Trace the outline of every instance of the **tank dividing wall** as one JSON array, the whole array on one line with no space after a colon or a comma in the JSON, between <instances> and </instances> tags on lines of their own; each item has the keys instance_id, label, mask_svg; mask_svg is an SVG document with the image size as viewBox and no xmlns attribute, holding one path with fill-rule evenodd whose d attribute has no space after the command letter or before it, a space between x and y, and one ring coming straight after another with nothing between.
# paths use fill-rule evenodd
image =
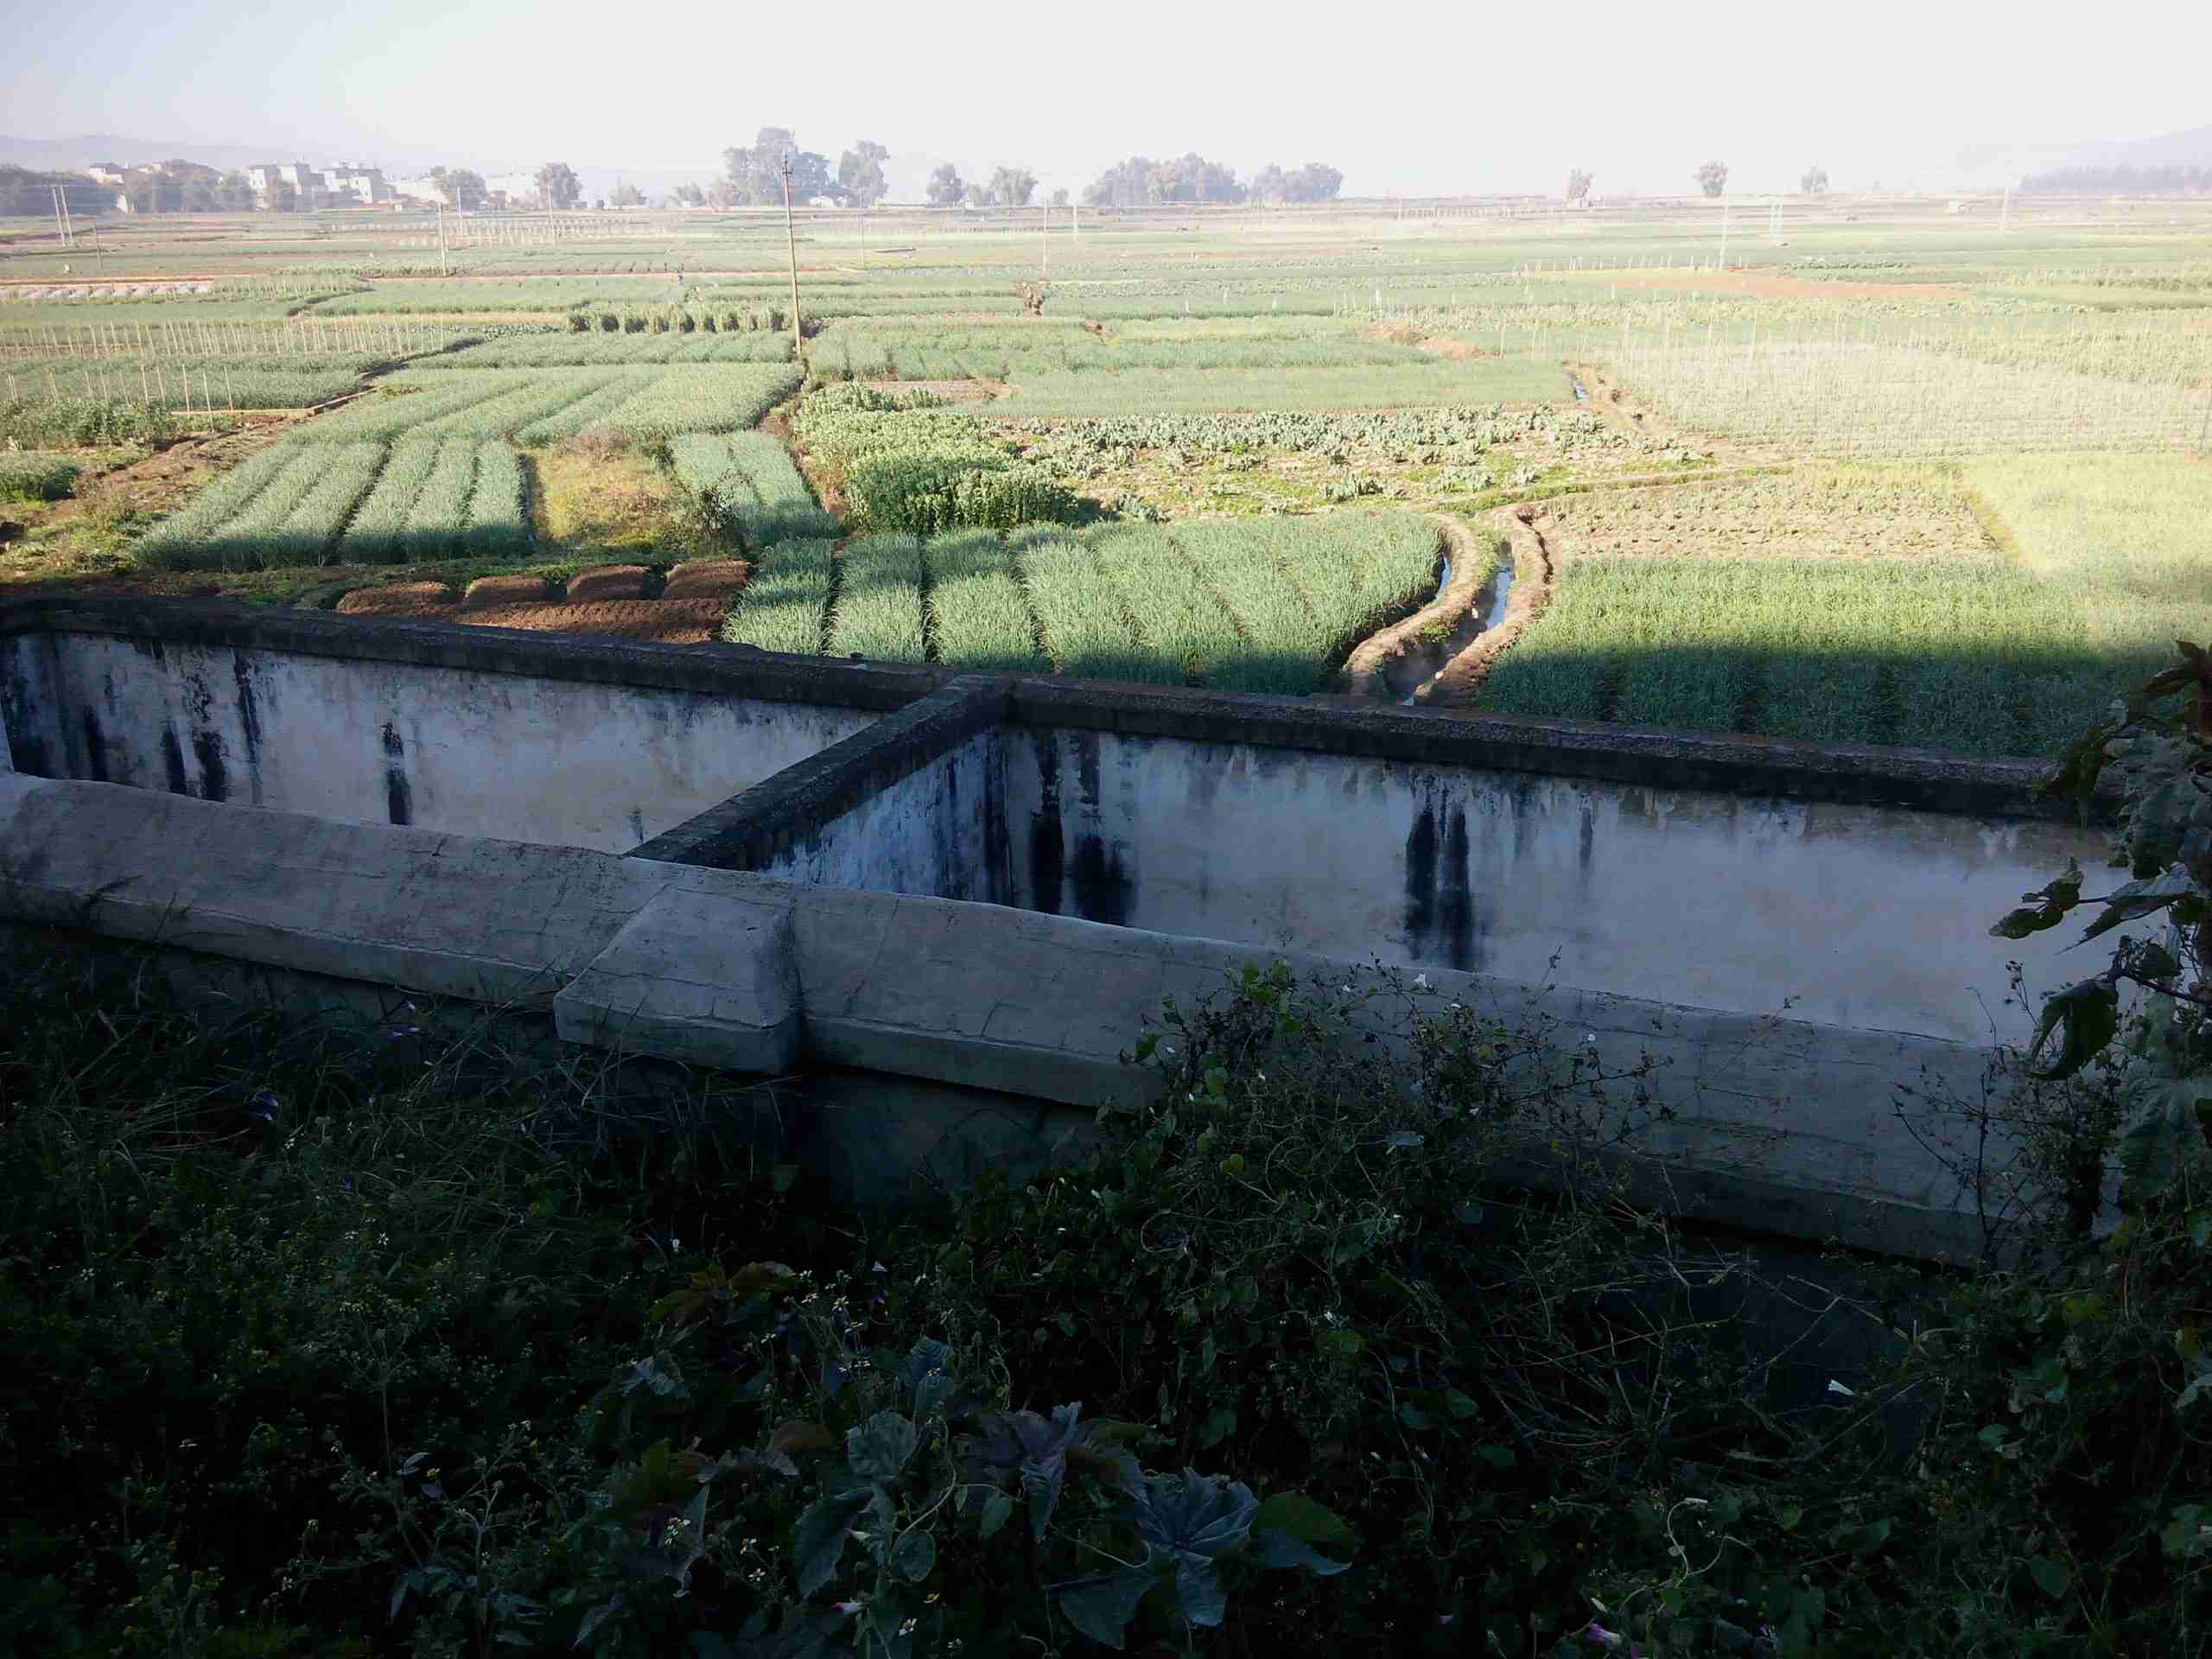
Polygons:
<instances>
[{"instance_id":1,"label":"tank dividing wall","mask_svg":"<svg viewBox=\"0 0 2212 1659\"><path fill-rule=\"evenodd\" d=\"M0 609L0 709L14 769L35 775L107 782L338 817L621 851L758 783L931 691L941 675L776 658L734 646L668 647L179 601L35 601Z\"/></svg>"},{"instance_id":2,"label":"tank dividing wall","mask_svg":"<svg viewBox=\"0 0 2212 1659\"><path fill-rule=\"evenodd\" d=\"M1007 904L1014 887L1005 817L1006 690L1003 683L966 678L954 683L779 774L759 788L719 805L633 849L633 855L654 861L749 872L813 884L945 899Z\"/></svg>"}]
</instances>

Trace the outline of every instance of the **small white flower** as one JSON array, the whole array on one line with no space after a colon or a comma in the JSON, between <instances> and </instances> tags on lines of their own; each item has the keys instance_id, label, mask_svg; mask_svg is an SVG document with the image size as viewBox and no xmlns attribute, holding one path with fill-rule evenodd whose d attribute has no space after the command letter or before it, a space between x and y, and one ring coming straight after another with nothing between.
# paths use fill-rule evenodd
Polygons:
<instances>
[{"instance_id":1,"label":"small white flower","mask_svg":"<svg viewBox=\"0 0 2212 1659\"><path fill-rule=\"evenodd\" d=\"M1585 1042L1586 1046L1595 1046L1598 1040L1594 1033L1586 1033Z\"/></svg>"},{"instance_id":2,"label":"small white flower","mask_svg":"<svg viewBox=\"0 0 2212 1659\"><path fill-rule=\"evenodd\" d=\"M1419 973L1414 977L1413 984L1415 989L1422 991L1430 989L1430 983L1425 973Z\"/></svg>"},{"instance_id":3,"label":"small white flower","mask_svg":"<svg viewBox=\"0 0 2212 1659\"><path fill-rule=\"evenodd\" d=\"M1343 993L1348 995L1355 994L1353 986L1350 983L1346 983L1342 988Z\"/></svg>"},{"instance_id":4,"label":"small white flower","mask_svg":"<svg viewBox=\"0 0 2212 1659\"><path fill-rule=\"evenodd\" d=\"M1839 1381L1832 1378L1827 1385L1827 1392L1855 1398L1855 1391Z\"/></svg>"}]
</instances>

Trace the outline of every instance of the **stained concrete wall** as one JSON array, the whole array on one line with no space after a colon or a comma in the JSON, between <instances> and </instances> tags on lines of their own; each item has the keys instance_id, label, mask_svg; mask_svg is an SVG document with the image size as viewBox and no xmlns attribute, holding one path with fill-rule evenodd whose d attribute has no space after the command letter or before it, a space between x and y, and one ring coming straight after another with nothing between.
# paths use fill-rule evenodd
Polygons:
<instances>
[{"instance_id":1,"label":"stained concrete wall","mask_svg":"<svg viewBox=\"0 0 2212 1659\"><path fill-rule=\"evenodd\" d=\"M809 832L759 868L765 874L810 884L958 899L1000 901L1007 890L1007 864L1002 813L1004 791L1001 734L986 730L972 736Z\"/></svg>"},{"instance_id":2,"label":"stained concrete wall","mask_svg":"<svg viewBox=\"0 0 2212 1659\"><path fill-rule=\"evenodd\" d=\"M118 783L202 798L305 811L351 822L403 824L618 851L632 847L874 722L879 709L742 696L742 688L625 683L614 677L568 678L524 643L508 672L494 641L470 641L483 665L321 653L349 640L308 640L309 649L257 640L250 620L234 641L40 630L0 638L0 701L16 768L32 774ZM611 646L599 669L618 671L638 647Z\"/></svg>"},{"instance_id":3,"label":"stained concrete wall","mask_svg":"<svg viewBox=\"0 0 2212 1659\"><path fill-rule=\"evenodd\" d=\"M2007 959L2023 961L2033 983L2050 988L2063 973L2055 935L2012 943L1987 938L1988 924L2075 856L2090 864L2105 856L2104 837L2049 820L1954 815L1834 802L1789 801L1147 735L1066 729L1015 734L1006 768L1014 905L1123 925L1466 972L1746 1015L1789 1011L1791 1020L1972 1042L1991 1041L1991 1017L2008 1015Z\"/></svg>"}]
</instances>

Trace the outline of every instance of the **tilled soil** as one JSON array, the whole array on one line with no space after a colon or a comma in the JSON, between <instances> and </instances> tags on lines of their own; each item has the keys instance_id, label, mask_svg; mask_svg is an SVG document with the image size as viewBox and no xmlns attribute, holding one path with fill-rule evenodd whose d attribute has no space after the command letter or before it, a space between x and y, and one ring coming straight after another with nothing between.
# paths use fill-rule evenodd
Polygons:
<instances>
[{"instance_id":1,"label":"tilled soil","mask_svg":"<svg viewBox=\"0 0 2212 1659\"><path fill-rule=\"evenodd\" d=\"M470 585L465 600L445 584L429 582L396 583L357 589L342 596L334 609L341 615L374 619L439 621L461 626L563 633L672 645L697 645L715 640L749 569L740 560L715 560L676 567L661 598L639 598L648 575L642 566L600 566L580 571L568 583L569 598L555 600L544 578L528 575L481 578Z\"/></svg>"}]
</instances>

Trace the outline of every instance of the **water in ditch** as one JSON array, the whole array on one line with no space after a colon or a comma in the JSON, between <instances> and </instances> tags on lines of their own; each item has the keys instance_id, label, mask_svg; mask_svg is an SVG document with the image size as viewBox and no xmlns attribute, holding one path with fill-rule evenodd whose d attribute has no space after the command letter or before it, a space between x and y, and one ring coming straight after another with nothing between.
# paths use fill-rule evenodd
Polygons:
<instances>
[{"instance_id":1,"label":"water in ditch","mask_svg":"<svg viewBox=\"0 0 2212 1659\"><path fill-rule=\"evenodd\" d=\"M1434 680L1446 665L1479 636L1502 625L1513 582L1511 559L1506 557L1480 591L1468 611L1440 643L1425 642L1384 670L1386 682L1402 705L1414 705L1421 689ZM1451 581L1448 558L1438 591L1440 597Z\"/></svg>"}]
</instances>

